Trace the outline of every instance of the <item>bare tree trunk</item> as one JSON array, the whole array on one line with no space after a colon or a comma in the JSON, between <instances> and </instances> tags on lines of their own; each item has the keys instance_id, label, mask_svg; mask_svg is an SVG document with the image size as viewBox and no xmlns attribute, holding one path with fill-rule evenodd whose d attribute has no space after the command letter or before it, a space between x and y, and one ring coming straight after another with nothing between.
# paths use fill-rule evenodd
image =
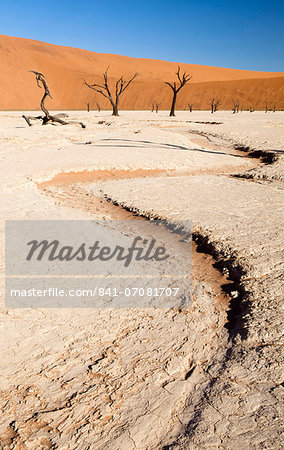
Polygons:
<instances>
[{"instance_id":1,"label":"bare tree trunk","mask_svg":"<svg viewBox=\"0 0 284 450\"><path fill-rule=\"evenodd\" d=\"M112 115L115 116L119 116L118 110L118 106L117 104L113 104L112 107L113 107L113 111Z\"/></svg>"},{"instance_id":2,"label":"bare tree trunk","mask_svg":"<svg viewBox=\"0 0 284 450\"><path fill-rule=\"evenodd\" d=\"M177 92L175 91L173 91L173 96L171 109L170 114L170 116L175 116L175 109L177 96Z\"/></svg>"}]
</instances>

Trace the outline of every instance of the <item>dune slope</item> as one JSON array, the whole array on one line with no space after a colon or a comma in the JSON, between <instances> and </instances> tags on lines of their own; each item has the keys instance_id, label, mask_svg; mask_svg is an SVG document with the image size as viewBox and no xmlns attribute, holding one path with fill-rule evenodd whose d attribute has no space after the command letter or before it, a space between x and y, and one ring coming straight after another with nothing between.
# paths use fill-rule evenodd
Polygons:
<instances>
[{"instance_id":1,"label":"dune slope","mask_svg":"<svg viewBox=\"0 0 284 450\"><path fill-rule=\"evenodd\" d=\"M109 107L108 101L99 94L93 92L83 85L82 78L90 82L101 81L101 75L108 65L111 82L122 74L128 77L138 71L139 77L121 99L121 109L150 109L154 101L158 102L161 109L169 108L171 99L171 91L163 81L174 81L177 63L140 58L132 58L118 55L102 54L75 48L64 47L27 39L11 37L0 35L0 62L2 69L0 73L0 109L38 109L41 93L35 83L34 76L28 70L35 70L45 74L53 97L48 102L48 106L52 109L85 109L88 101L93 109L98 101L102 108ZM218 96L222 102L220 108L229 110L232 106L232 99L240 99L241 107L246 108L252 106L257 109L264 109L266 101L271 108L276 104L278 109L284 108L284 73L276 72L258 72L214 67L190 64L181 64L181 68L187 70L192 76L192 80L184 89L178 100L177 108L183 109L188 107L188 103L193 103L195 108L207 109L211 96Z\"/></svg>"}]
</instances>

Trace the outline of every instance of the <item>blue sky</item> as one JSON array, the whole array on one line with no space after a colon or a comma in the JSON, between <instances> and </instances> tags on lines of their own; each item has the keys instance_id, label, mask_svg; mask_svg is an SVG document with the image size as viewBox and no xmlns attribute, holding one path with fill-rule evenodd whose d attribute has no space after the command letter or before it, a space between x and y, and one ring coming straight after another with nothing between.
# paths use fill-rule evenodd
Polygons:
<instances>
[{"instance_id":1,"label":"blue sky","mask_svg":"<svg viewBox=\"0 0 284 450\"><path fill-rule=\"evenodd\" d=\"M2 2L0 20L0 34L29 38L57 44L76 47L101 52L173 61L253 70L276 71L284 71L284 1L240 0L233 1L157 0L132 1L126 0L110 1L61 0L49 2L17 0Z\"/></svg>"}]
</instances>

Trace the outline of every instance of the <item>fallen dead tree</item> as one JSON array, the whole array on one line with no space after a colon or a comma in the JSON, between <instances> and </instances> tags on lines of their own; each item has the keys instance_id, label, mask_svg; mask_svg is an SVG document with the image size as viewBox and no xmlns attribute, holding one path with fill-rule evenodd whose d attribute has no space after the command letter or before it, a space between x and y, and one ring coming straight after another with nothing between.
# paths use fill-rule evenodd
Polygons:
<instances>
[{"instance_id":1,"label":"fallen dead tree","mask_svg":"<svg viewBox=\"0 0 284 450\"><path fill-rule=\"evenodd\" d=\"M42 111L43 111L44 115L35 116L31 116L21 115L26 121L29 126L33 126L32 125L31 121L36 120L42 120L42 125L45 125L49 123L58 123L62 125L75 124L79 124L83 128L87 128L82 122L74 121L70 121L68 122L64 120L69 115L62 113L53 116L50 114L45 105L45 101L47 97L52 98L44 76L43 74L35 71L29 71L36 75L36 79L38 87L44 89L44 94L41 100L40 106Z\"/></svg>"}]
</instances>

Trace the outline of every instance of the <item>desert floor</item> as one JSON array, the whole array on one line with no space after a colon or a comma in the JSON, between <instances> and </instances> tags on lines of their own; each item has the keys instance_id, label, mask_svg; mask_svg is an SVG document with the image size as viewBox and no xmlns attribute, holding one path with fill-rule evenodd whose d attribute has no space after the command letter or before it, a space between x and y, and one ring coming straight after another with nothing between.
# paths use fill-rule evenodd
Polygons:
<instances>
[{"instance_id":1,"label":"desert floor","mask_svg":"<svg viewBox=\"0 0 284 450\"><path fill-rule=\"evenodd\" d=\"M121 112L120 117L112 117L109 111L68 112L70 119L83 121L88 128L82 129L76 125L56 126L27 125L21 117L22 112L0 112L1 168L1 296L0 401L1 407L0 440L2 448L119 449L194 448L280 448L283 411L283 253L283 210L284 112L269 113L191 112L178 111L175 118L169 118L167 112ZM193 303L191 309L5 309L4 297L4 221L11 219L132 219L132 211L143 217L163 218L170 221L191 220L193 227Z\"/></svg>"}]
</instances>

